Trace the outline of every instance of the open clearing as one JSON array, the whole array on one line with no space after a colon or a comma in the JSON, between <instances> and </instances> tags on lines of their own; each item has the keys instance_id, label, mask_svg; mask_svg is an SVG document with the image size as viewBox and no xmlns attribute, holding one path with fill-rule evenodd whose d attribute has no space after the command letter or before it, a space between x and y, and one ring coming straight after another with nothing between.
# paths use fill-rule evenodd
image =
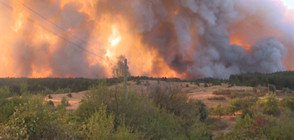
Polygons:
<instances>
[{"instance_id":1,"label":"open clearing","mask_svg":"<svg viewBox=\"0 0 294 140\"><path fill-rule=\"evenodd\" d=\"M159 87L163 89L168 89L170 88L177 89L181 92L187 94L190 100L199 100L203 101L206 105L208 109L214 107L219 104L223 106L227 105L231 99L229 97L221 95L216 95L212 92L222 90L243 91L249 92L253 91L253 87L248 87L236 86L230 87L226 84L215 86L210 86L206 87L203 83L199 85L194 84L187 82L170 82L151 80L143 80L139 83L132 81L128 81L128 91L135 91L141 94L145 94L152 91L147 90L150 89L155 89L149 87ZM50 94L51 98L49 100L48 95L45 99L45 101L52 101L55 106L60 105L62 98L66 98L71 106L65 107L69 111L73 111L77 109L81 103L81 101L85 95L88 91L81 91L83 92L71 93L71 97L67 97L69 93L59 94ZM209 118L213 118L217 119L226 125L224 129L218 130L213 130L213 132L216 136L219 133L225 133L230 131L233 127L235 123L235 116L223 116L219 119L218 116L214 116L210 115ZM225 100L210 100L215 97L223 97ZM114 85L109 87L112 88L115 86L122 86L122 84Z\"/></svg>"}]
</instances>

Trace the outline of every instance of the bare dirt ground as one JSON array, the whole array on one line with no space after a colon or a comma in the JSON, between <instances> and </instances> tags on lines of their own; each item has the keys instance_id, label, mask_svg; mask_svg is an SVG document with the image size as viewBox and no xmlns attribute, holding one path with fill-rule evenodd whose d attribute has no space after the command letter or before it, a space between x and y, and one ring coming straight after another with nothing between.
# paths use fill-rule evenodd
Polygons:
<instances>
[{"instance_id":1,"label":"bare dirt ground","mask_svg":"<svg viewBox=\"0 0 294 140\"><path fill-rule=\"evenodd\" d=\"M67 97L68 93L64 94L51 94L51 99L48 98L48 95L45 99L45 101L52 101L54 104L56 106L62 103L61 102L61 101L63 97L67 99L70 105L67 107L66 108L67 110L72 111L76 110L79 107L84 96L88 91L81 91L83 92L71 93L72 97Z\"/></svg>"}]
</instances>

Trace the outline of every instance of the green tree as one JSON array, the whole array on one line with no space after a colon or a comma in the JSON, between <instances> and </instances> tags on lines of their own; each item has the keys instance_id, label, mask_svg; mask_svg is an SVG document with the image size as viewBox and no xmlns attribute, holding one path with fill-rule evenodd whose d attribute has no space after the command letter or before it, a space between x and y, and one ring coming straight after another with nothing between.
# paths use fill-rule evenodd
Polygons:
<instances>
[{"instance_id":1,"label":"green tree","mask_svg":"<svg viewBox=\"0 0 294 140\"><path fill-rule=\"evenodd\" d=\"M112 115L107 115L106 112L106 108L105 106L101 106L99 110L90 117L86 123L84 130L87 137L87 139L97 140L102 139L104 140L111 139L113 128L114 130L114 116Z\"/></svg>"},{"instance_id":2,"label":"green tree","mask_svg":"<svg viewBox=\"0 0 294 140\"><path fill-rule=\"evenodd\" d=\"M121 56L117 58L117 62L116 64L112 69L113 77L120 78L124 77L125 70L125 66L124 62L126 58L123 56ZM130 74L128 66L127 67L127 75L130 76Z\"/></svg>"},{"instance_id":3,"label":"green tree","mask_svg":"<svg viewBox=\"0 0 294 140\"><path fill-rule=\"evenodd\" d=\"M13 98L9 100L3 99L1 100L0 98L0 123L4 123L8 121L11 116L15 111L16 107L27 102L28 102L29 98L25 97L13 97Z\"/></svg>"},{"instance_id":4,"label":"green tree","mask_svg":"<svg viewBox=\"0 0 294 140\"><path fill-rule=\"evenodd\" d=\"M259 105L262 107L263 111L264 112L270 114L274 114L279 113L279 102L275 95L276 94L270 93L271 94L266 94L266 96L264 97L265 98L259 101Z\"/></svg>"},{"instance_id":5,"label":"green tree","mask_svg":"<svg viewBox=\"0 0 294 140\"><path fill-rule=\"evenodd\" d=\"M0 132L4 139L53 139L57 138L61 139L67 137L64 132L61 128L62 123L57 120L60 120L57 114L53 111L51 107L45 103L43 103L43 98L39 96L32 96L28 103L24 103L24 104L17 107L16 110L7 123L6 126L2 132Z\"/></svg>"}]
</instances>

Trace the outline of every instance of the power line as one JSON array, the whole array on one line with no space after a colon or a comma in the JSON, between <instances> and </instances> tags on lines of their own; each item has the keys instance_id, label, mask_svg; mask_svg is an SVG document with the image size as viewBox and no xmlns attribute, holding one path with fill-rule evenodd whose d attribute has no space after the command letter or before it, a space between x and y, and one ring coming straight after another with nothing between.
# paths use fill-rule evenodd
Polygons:
<instances>
[{"instance_id":1,"label":"power line","mask_svg":"<svg viewBox=\"0 0 294 140\"><path fill-rule=\"evenodd\" d=\"M65 37L61 35L60 35L57 33L48 29L43 25L39 24L42 28L58 37L63 40L69 43L86 52L87 53L91 54L91 55L99 57L101 59L103 59L103 57L96 54L97 53L92 52L85 48L80 46L80 45L74 42L69 40ZM61 28L61 27L50 21L49 21L44 17L37 12L36 12L30 8L26 6L22 3L22 6L29 10L40 17L47 22L53 25L59 29L65 31L65 30ZM8 4L3 2L4 1L0 1L0 3L6 7L11 10L13 10L12 6ZM29 21L33 23L36 23L32 21L35 21L31 19L31 18L30 16L28 21ZM17 1L20 3L22 2Z\"/></svg>"},{"instance_id":2,"label":"power line","mask_svg":"<svg viewBox=\"0 0 294 140\"><path fill-rule=\"evenodd\" d=\"M32 13L38 16L42 19L50 24L51 24L61 30L65 32L66 32L66 29L64 29L60 26L56 24L50 20L49 20L45 17L39 13L23 3L18 0L15 0L23 6L23 7L27 9ZM77 40L81 40L83 44L84 43L86 43L88 42L84 40L76 37Z\"/></svg>"}]
</instances>

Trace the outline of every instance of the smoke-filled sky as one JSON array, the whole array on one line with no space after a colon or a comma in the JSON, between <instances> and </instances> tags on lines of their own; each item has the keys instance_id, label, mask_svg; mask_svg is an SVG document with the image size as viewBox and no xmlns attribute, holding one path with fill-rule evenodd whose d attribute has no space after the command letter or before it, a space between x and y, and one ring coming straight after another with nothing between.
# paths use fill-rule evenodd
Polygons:
<instances>
[{"instance_id":1,"label":"smoke-filled sky","mask_svg":"<svg viewBox=\"0 0 294 140\"><path fill-rule=\"evenodd\" d=\"M130 74L135 75L142 75L158 77L199 78L207 77L227 78L232 74L251 72L261 72L265 73L288 70L294 70L294 19L294 5L292 0L123 0L0 0L0 62L1 66L0 77L81 77L92 78L112 76L112 69L115 65L118 58L122 56L128 59Z\"/></svg>"},{"instance_id":2,"label":"smoke-filled sky","mask_svg":"<svg viewBox=\"0 0 294 140\"><path fill-rule=\"evenodd\" d=\"M286 6L291 9L294 9L294 1L292 0L282 0L282 3Z\"/></svg>"}]
</instances>

